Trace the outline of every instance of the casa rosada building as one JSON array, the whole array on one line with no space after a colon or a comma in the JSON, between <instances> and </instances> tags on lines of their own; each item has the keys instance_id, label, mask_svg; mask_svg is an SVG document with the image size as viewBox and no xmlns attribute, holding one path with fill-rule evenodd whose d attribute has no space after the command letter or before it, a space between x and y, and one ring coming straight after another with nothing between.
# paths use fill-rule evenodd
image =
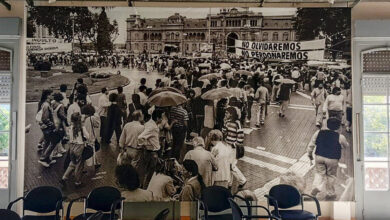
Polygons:
<instances>
[{"instance_id":1,"label":"casa rosada building","mask_svg":"<svg viewBox=\"0 0 390 220\"><path fill-rule=\"evenodd\" d=\"M126 49L130 52L137 54L147 51L150 53L163 53L169 51L174 51L184 55L191 55L198 52L204 52L205 48L217 52L235 52L234 45L234 40L265 41L279 42L296 40L296 36L294 28L294 16L263 16L262 13L257 13L248 10L240 11L235 8L231 9L221 9L218 14L210 14L204 18L188 18L177 13L167 18L142 18L138 15L132 15L127 20L127 32Z\"/></svg>"}]
</instances>

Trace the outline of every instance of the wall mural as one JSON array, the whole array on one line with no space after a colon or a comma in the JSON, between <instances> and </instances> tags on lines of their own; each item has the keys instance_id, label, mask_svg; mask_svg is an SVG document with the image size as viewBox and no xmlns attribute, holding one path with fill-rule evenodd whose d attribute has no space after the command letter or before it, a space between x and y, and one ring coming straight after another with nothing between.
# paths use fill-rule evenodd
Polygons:
<instances>
[{"instance_id":1,"label":"wall mural","mask_svg":"<svg viewBox=\"0 0 390 220\"><path fill-rule=\"evenodd\" d=\"M85 195L95 187L108 185L118 187L127 201L151 201L194 200L198 198L203 187L218 185L228 187L232 192L262 200L273 185L280 184L292 184L303 193L315 195L318 199L332 201L353 201L353 158L351 129L352 113L350 51L350 8L169 8L29 7L27 27L27 125L31 123L31 130L26 134L25 191L41 185L53 185L61 188L69 200Z\"/></svg>"}]
</instances>

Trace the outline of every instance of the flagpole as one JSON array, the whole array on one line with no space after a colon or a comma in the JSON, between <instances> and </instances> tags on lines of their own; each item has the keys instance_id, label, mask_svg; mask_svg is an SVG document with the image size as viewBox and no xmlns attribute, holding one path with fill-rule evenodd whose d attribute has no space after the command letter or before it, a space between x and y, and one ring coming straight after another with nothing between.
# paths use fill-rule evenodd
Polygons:
<instances>
[{"instance_id":1,"label":"flagpole","mask_svg":"<svg viewBox=\"0 0 390 220\"><path fill-rule=\"evenodd\" d=\"M211 7L209 7L209 34L208 43L210 46L211 40Z\"/></svg>"}]
</instances>

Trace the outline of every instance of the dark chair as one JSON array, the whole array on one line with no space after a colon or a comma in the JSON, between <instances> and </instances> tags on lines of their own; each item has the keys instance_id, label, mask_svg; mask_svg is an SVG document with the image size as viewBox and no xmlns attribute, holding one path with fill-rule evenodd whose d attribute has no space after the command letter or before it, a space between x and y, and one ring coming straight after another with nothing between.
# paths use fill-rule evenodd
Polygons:
<instances>
[{"instance_id":1,"label":"dark chair","mask_svg":"<svg viewBox=\"0 0 390 220\"><path fill-rule=\"evenodd\" d=\"M168 208L163 210L153 219L156 220L166 220L170 211L169 210Z\"/></svg>"},{"instance_id":2,"label":"dark chair","mask_svg":"<svg viewBox=\"0 0 390 220\"><path fill-rule=\"evenodd\" d=\"M221 220L232 220L232 214L230 213L218 214L218 212L222 212L231 209L230 204L228 198L237 198L243 200L247 206L249 206L249 202L241 197L231 194L230 190L224 187L220 186L211 186L206 188L202 191L200 203L200 209L204 211L204 220L212 220L216 219ZM213 212L216 214L211 214L208 212ZM248 207L249 214L251 211Z\"/></svg>"},{"instance_id":3,"label":"dark chair","mask_svg":"<svg viewBox=\"0 0 390 220\"><path fill-rule=\"evenodd\" d=\"M239 206L232 198L229 198L228 200L230 204L232 211L233 220L252 219L274 219L278 220L280 219L273 216L272 216L270 212L266 207L257 205L255 206L249 206L252 208L260 208L264 209L267 213L267 215L255 215L247 214L249 215L244 215L240 207L242 207L243 206Z\"/></svg>"},{"instance_id":4,"label":"dark chair","mask_svg":"<svg viewBox=\"0 0 390 220\"><path fill-rule=\"evenodd\" d=\"M70 214L72 206L75 201L84 200L84 213L77 216L72 220L85 220L95 213L91 213L87 212L87 209L90 209L103 212L102 220L115 220L120 218L116 213L116 210L121 209L121 204L123 199L119 190L113 187L107 186L96 188L91 191L87 197L81 197L70 201L67 211L66 216L66 220L70 220Z\"/></svg>"},{"instance_id":5,"label":"dark chair","mask_svg":"<svg viewBox=\"0 0 390 220\"><path fill-rule=\"evenodd\" d=\"M18 198L10 203L7 208L7 209L11 210L12 206L19 200L23 200L23 215L22 219L25 220L54 220L52 219L58 220L61 218L60 213L63 209L63 198L62 193L58 188L50 186L41 186L33 189L26 194L26 196ZM37 216L33 215L24 215L25 210L39 213L43 214L44 213L49 213L55 211L54 215Z\"/></svg>"},{"instance_id":6,"label":"dark chair","mask_svg":"<svg viewBox=\"0 0 390 220\"><path fill-rule=\"evenodd\" d=\"M270 189L269 195L264 195L268 200L268 209L271 205L275 209L271 211L272 215L279 218L283 220L304 220L315 219L317 220L320 215L321 217L321 211L320 206L318 200L314 197L310 195L304 194L301 195L299 191L295 187L288 185L281 184L275 186ZM304 210L304 206L303 201L304 197L308 197L315 201L317 209L317 215L310 212ZM291 210L290 208L299 205L303 206L301 210ZM288 210L279 210L281 209L290 209Z\"/></svg>"},{"instance_id":7,"label":"dark chair","mask_svg":"<svg viewBox=\"0 0 390 220\"><path fill-rule=\"evenodd\" d=\"M104 213L103 214L100 210L99 212L94 213L90 216L86 219L88 220L102 220Z\"/></svg>"},{"instance_id":8,"label":"dark chair","mask_svg":"<svg viewBox=\"0 0 390 220\"><path fill-rule=\"evenodd\" d=\"M18 214L11 210L5 209L0 209L0 219L13 220L21 220L20 216Z\"/></svg>"}]
</instances>

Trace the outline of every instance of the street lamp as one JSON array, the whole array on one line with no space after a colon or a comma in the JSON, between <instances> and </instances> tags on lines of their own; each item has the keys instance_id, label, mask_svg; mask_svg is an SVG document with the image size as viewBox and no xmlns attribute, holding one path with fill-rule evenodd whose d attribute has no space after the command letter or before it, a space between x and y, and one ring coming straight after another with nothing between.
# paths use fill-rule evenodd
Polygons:
<instances>
[{"instance_id":1,"label":"street lamp","mask_svg":"<svg viewBox=\"0 0 390 220\"><path fill-rule=\"evenodd\" d=\"M75 18L77 14L73 12L71 12L70 15L72 22L72 53L74 53L74 40L75 24Z\"/></svg>"},{"instance_id":2,"label":"street lamp","mask_svg":"<svg viewBox=\"0 0 390 220\"><path fill-rule=\"evenodd\" d=\"M148 49L149 51L150 46L150 44L149 46L150 42L151 36L150 38L151 34L150 36L151 29L154 27L149 25L145 28L149 31L147 31L148 33L148 38L147 39L149 43L146 45L148 45ZM148 51L148 57L151 58L149 57L150 55L150 54Z\"/></svg>"},{"instance_id":3,"label":"street lamp","mask_svg":"<svg viewBox=\"0 0 390 220\"><path fill-rule=\"evenodd\" d=\"M187 33L183 33L182 36L182 56L185 56L186 53L185 49L184 40L187 35Z\"/></svg>"}]
</instances>

